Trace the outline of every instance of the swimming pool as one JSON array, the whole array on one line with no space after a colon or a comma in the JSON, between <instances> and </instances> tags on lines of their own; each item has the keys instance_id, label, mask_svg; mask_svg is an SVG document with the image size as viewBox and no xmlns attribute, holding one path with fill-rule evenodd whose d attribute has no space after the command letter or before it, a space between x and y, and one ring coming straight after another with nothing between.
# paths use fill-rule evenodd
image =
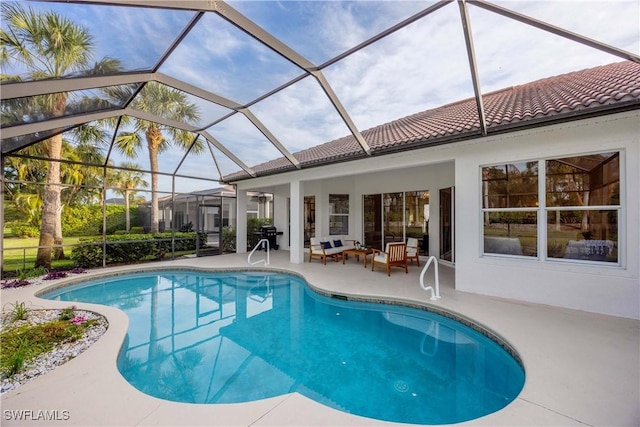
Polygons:
<instances>
[{"instance_id":1,"label":"swimming pool","mask_svg":"<svg viewBox=\"0 0 640 427\"><path fill-rule=\"evenodd\" d=\"M144 393L167 400L197 403L239 403L297 392L332 408L358 415L387 421L423 424L454 423L476 418L499 410L516 398L524 383L524 371L518 362L501 346L473 329L446 317L419 309L393 305L349 301L318 295L299 277L279 273L238 271L210 272L179 270L168 270L108 277L58 289L41 296L48 299L97 303L120 308L130 319L129 329L118 359L118 367L124 378Z\"/></svg>"}]
</instances>

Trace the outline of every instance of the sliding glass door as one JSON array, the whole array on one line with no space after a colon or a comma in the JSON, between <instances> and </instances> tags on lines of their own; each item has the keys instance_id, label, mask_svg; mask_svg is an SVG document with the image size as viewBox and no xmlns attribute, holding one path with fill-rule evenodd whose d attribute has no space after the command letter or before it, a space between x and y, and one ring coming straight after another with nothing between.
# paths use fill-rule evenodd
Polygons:
<instances>
[{"instance_id":1,"label":"sliding glass door","mask_svg":"<svg viewBox=\"0 0 640 427\"><path fill-rule=\"evenodd\" d=\"M425 255L429 255L429 219L430 215L429 196L429 191L405 192L405 234L407 238L416 238L419 242L420 252Z\"/></svg>"},{"instance_id":2,"label":"sliding glass door","mask_svg":"<svg viewBox=\"0 0 640 427\"><path fill-rule=\"evenodd\" d=\"M452 187L440 189L440 259L452 262L455 262L454 255L454 188Z\"/></svg>"},{"instance_id":3,"label":"sliding glass door","mask_svg":"<svg viewBox=\"0 0 640 427\"><path fill-rule=\"evenodd\" d=\"M363 222L364 242L360 242L369 247L378 248L382 248L382 194L374 194L372 195L363 195Z\"/></svg>"},{"instance_id":4,"label":"sliding glass door","mask_svg":"<svg viewBox=\"0 0 640 427\"><path fill-rule=\"evenodd\" d=\"M384 209L383 214L384 222L383 234L384 238L383 245L392 242L400 242L404 241L404 217L403 212L404 200L403 193L386 193L382 195Z\"/></svg>"},{"instance_id":5,"label":"sliding glass door","mask_svg":"<svg viewBox=\"0 0 640 427\"><path fill-rule=\"evenodd\" d=\"M363 195L363 220L364 242L367 246L382 249L388 242L403 242L409 237L417 238L422 248L428 247L428 237L429 195L428 191L415 191L411 192L401 192Z\"/></svg>"},{"instance_id":6,"label":"sliding glass door","mask_svg":"<svg viewBox=\"0 0 640 427\"><path fill-rule=\"evenodd\" d=\"M304 220L305 218L304 227L304 247L308 248L310 244L310 238L315 236L315 196L304 196Z\"/></svg>"}]
</instances>

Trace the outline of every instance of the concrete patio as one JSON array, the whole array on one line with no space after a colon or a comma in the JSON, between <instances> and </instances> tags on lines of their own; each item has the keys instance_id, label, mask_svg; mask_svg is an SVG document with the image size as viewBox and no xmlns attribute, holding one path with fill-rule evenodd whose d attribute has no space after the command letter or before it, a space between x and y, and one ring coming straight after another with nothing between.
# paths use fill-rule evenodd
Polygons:
<instances>
[{"instance_id":1,"label":"concrete patio","mask_svg":"<svg viewBox=\"0 0 640 427\"><path fill-rule=\"evenodd\" d=\"M471 319L489 328L509 342L521 356L526 372L525 386L518 398L502 410L463 425L567 425L636 426L640 424L640 322L632 320L460 292L454 289L454 268L440 265L441 299L433 304ZM110 326L105 335L88 350L56 369L2 396L3 425L146 426L195 425L286 426L385 425L389 423L355 416L325 407L296 393L244 404L199 405L170 402L147 396L134 388L117 372L116 359L128 325L128 318L117 309L91 304L75 304L80 308L87 308L106 315ZM271 267L294 271L304 276L311 285L333 293L429 304L429 294L421 289L418 280L421 267L409 266L409 275L397 268L388 278L382 268L372 272L351 258L344 264L329 261L325 267L320 261L290 264L288 251L276 251L271 254ZM211 268L247 267L246 253L213 257L184 259L141 265L94 270L81 277L85 279L116 271L136 271L161 267L184 266ZM39 299L33 293L79 276L56 283L2 291L2 305L24 300L30 308L63 308L64 303ZM68 411L68 419L56 421L16 421L10 412L19 410Z\"/></svg>"}]
</instances>

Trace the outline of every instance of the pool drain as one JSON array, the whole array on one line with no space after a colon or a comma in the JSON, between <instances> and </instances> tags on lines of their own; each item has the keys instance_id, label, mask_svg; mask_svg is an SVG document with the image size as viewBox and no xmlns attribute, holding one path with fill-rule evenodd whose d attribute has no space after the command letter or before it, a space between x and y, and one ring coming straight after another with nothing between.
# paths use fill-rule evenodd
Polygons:
<instances>
[{"instance_id":1,"label":"pool drain","mask_svg":"<svg viewBox=\"0 0 640 427\"><path fill-rule=\"evenodd\" d=\"M409 386L405 381L399 380L394 383L394 387L396 391L404 393L408 391L409 390Z\"/></svg>"}]
</instances>

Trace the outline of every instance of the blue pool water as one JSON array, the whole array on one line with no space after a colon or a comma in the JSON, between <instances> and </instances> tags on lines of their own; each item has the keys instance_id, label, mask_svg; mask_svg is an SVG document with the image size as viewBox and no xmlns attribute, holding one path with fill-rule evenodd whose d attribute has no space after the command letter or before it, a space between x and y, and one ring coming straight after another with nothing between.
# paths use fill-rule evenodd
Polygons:
<instances>
[{"instance_id":1,"label":"blue pool water","mask_svg":"<svg viewBox=\"0 0 640 427\"><path fill-rule=\"evenodd\" d=\"M244 402L297 392L328 406L354 414L387 421L423 424L455 423L479 417L503 408L517 396L524 384L524 370L501 346L469 327L445 317L422 310L392 305L348 301L322 296L309 289L302 279L290 275L260 272L204 272L176 270L134 274L96 280L56 290L43 296L48 299L97 303L116 307L124 311L130 319L129 329L118 359L118 367L123 376L139 390L156 397L179 402L214 403Z\"/></svg>"}]
</instances>

